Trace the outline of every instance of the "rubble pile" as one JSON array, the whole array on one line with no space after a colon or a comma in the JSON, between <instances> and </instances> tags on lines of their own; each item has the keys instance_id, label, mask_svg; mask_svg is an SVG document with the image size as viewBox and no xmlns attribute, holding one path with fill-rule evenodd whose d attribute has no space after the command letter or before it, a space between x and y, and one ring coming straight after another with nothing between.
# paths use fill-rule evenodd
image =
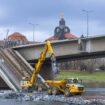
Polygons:
<instances>
[{"instance_id":1,"label":"rubble pile","mask_svg":"<svg viewBox=\"0 0 105 105\"><path fill-rule=\"evenodd\" d=\"M46 92L42 93L35 92L33 93L26 93L28 94L19 92L18 93L12 92L3 92L5 93L0 93L0 98L13 99L15 99L19 101L31 101L38 102L42 101L51 102L60 102L65 104L63 105L105 105L105 100L101 99L84 99L82 95L82 97L80 96L65 97L64 95L55 95L57 96L53 95L47 95L47 94Z\"/></svg>"}]
</instances>

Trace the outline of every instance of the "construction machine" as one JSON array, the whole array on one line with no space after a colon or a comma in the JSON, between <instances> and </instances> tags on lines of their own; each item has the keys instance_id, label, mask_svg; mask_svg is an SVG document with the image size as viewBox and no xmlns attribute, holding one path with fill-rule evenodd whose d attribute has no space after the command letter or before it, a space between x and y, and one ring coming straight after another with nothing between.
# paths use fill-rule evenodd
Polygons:
<instances>
[{"instance_id":1,"label":"construction machine","mask_svg":"<svg viewBox=\"0 0 105 105\"><path fill-rule=\"evenodd\" d=\"M56 65L57 67L56 62L56 60L53 49L51 45L50 41L47 41L43 50L41 53L37 63L36 64L33 71L31 79L29 81L26 77L24 78L23 79L20 84L23 90L27 90L30 91L34 89L37 82L37 76L41 69L42 65L46 58L47 53L51 54L50 55L50 56L52 63L52 68L54 73L56 73L58 71Z\"/></svg>"},{"instance_id":2,"label":"construction machine","mask_svg":"<svg viewBox=\"0 0 105 105\"><path fill-rule=\"evenodd\" d=\"M64 93L66 95L64 96L69 96L75 94L82 94L84 91L84 87L80 81L79 83L79 79L73 78L69 79L59 80L46 80L45 82L48 86L48 94L52 95L50 94L52 94L56 95L60 93ZM29 90L27 91L32 91L33 89L34 88L35 88L37 81L37 76L41 69L42 65L46 58L47 53L49 53L51 58L52 64L52 68L54 72L54 73L58 71L56 62L56 58L55 58L53 49L51 45L50 41L47 41L43 50L41 53L37 63L36 64L33 71L32 76L30 80L28 80L25 78L26 79L22 81L21 84L22 89Z\"/></svg>"},{"instance_id":3,"label":"construction machine","mask_svg":"<svg viewBox=\"0 0 105 105\"><path fill-rule=\"evenodd\" d=\"M49 95L56 95L62 93L66 96L69 97L67 96L79 94L80 96L84 91L84 86L82 84L82 80L80 80L77 78L68 78L70 79L58 80L46 80L46 83L49 85L48 92Z\"/></svg>"}]
</instances>

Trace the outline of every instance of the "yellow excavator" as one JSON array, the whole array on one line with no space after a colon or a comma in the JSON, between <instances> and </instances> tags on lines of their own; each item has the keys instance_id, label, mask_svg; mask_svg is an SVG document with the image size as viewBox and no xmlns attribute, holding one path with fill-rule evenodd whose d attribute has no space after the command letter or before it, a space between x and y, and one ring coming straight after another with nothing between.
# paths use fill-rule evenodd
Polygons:
<instances>
[{"instance_id":1,"label":"yellow excavator","mask_svg":"<svg viewBox=\"0 0 105 105\"><path fill-rule=\"evenodd\" d=\"M30 90L31 91L34 87L35 89L35 86L37 82L37 76L41 69L42 65L46 58L47 53L51 54L50 55L50 56L52 63L52 68L55 73L57 68L56 65L56 60L53 49L51 45L50 41L47 41L43 50L41 53L37 63L34 68L31 79L29 80L26 79L28 78L23 78L23 79L20 84L21 84L22 89L25 90Z\"/></svg>"},{"instance_id":2,"label":"yellow excavator","mask_svg":"<svg viewBox=\"0 0 105 105\"><path fill-rule=\"evenodd\" d=\"M72 94L82 94L84 91L84 87L80 81L79 83L79 79L73 78L68 78L70 79L58 80L46 80L45 82L48 86L48 94L53 95L51 94L56 95L58 95L56 94L62 93L66 96L70 96ZM41 69L42 65L46 58L47 53L49 53L52 61L52 68L54 72L57 72L58 71L56 65L56 58L55 58L53 49L51 45L50 41L47 41L47 42L38 60L37 64L36 64L32 74L32 76L30 80L25 80L21 82L21 85L22 89L26 89L27 90L32 91L35 86L37 82L37 76Z\"/></svg>"}]
</instances>

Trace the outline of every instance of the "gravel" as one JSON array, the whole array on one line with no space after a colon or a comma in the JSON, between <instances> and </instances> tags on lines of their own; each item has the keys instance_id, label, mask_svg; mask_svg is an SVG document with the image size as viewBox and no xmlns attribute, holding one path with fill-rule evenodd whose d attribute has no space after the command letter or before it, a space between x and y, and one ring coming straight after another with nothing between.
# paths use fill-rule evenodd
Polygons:
<instances>
[{"instance_id":1,"label":"gravel","mask_svg":"<svg viewBox=\"0 0 105 105\"><path fill-rule=\"evenodd\" d=\"M93 98L89 99L83 98L83 96L77 96L65 97L62 95L55 95L57 96L53 95L47 95L47 94L46 92L40 93L36 92L32 93L22 93L18 92L20 93L10 92L0 92L0 98L13 99L15 99L19 101L33 101L37 102L41 101L52 102L60 102L65 103L69 105L105 105L105 100L101 99L91 99Z\"/></svg>"}]
</instances>

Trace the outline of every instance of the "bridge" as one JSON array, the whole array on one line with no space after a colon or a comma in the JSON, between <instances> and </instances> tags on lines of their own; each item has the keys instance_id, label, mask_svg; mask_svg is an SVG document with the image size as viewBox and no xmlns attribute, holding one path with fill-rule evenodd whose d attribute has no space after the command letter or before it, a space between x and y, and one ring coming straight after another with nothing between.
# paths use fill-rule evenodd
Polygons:
<instances>
[{"instance_id":1,"label":"bridge","mask_svg":"<svg viewBox=\"0 0 105 105\"><path fill-rule=\"evenodd\" d=\"M101 36L98 36L85 38L81 38L69 40L65 40L57 41L52 42L52 46L54 50L55 55L58 61L61 61L65 59L79 59L88 58L105 56L105 35ZM37 60L40 55L40 53L42 50L45 43L44 41L44 43L34 44L29 45L25 45L17 47L12 48L17 51L29 62Z\"/></svg>"},{"instance_id":2,"label":"bridge","mask_svg":"<svg viewBox=\"0 0 105 105\"><path fill-rule=\"evenodd\" d=\"M26 45L19 46L9 49L1 49L0 52L0 75L1 77L10 88L16 91L20 90L21 89L20 84L21 79L22 81L22 77L27 76L30 78L32 73L33 68L32 67L30 64L36 63L36 62L40 55L41 51L42 51L45 44L45 42L41 43ZM52 46L54 50L55 54L56 57L58 62L61 62L65 60L82 59L93 58L100 57L104 57L105 55L105 35L101 36L98 36L85 38L81 38L69 40L65 40L57 41L52 42ZM49 61L48 54L47 56L47 60L43 66L42 69L44 70L41 70L40 75L37 76L42 79L40 80L44 82L44 79L52 79L53 77L52 69L51 68L51 64ZM46 66L47 63L47 68Z\"/></svg>"}]
</instances>

